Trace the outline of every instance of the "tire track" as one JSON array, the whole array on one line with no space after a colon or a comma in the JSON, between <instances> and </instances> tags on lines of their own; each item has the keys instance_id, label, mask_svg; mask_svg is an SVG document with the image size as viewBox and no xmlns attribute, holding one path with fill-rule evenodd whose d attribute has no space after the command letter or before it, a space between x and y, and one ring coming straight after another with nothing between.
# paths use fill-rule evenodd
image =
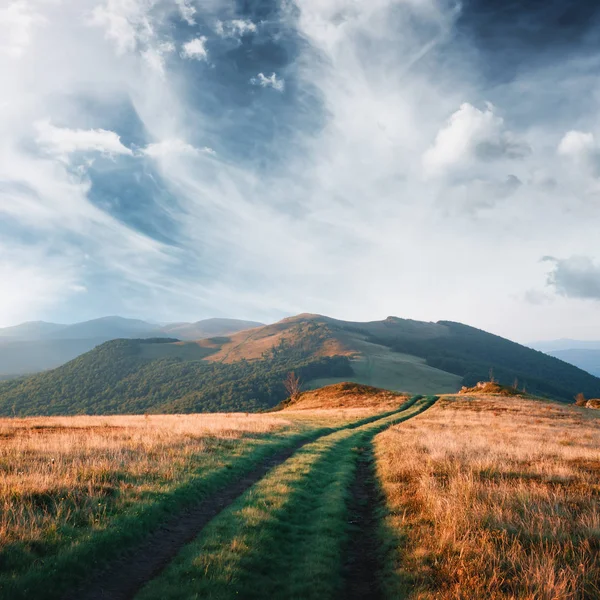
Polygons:
<instances>
[{"instance_id":1,"label":"tire track","mask_svg":"<svg viewBox=\"0 0 600 600\"><path fill-rule=\"evenodd\" d=\"M316 436L312 436L302 440L290 448L278 452L261 463L258 467L192 507L175 516L171 520L148 535L143 542L110 563L107 567L93 575L86 584L64 596L64 600L130 600L149 581L156 577L171 561L183 547L197 537L206 525L253 485L263 478L268 472L284 462L304 446L334 432L346 429L353 429L382 420L394 414L400 414L411 408L420 397L414 397L395 410L342 427L328 430Z\"/></svg>"},{"instance_id":2,"label":"tire track","mask_svg":"<svg viewBox=\"0 0 600 600\"><path fill-rule=\"evenodd\" d=\"M379 507L381 506L382 498L377 481L372 443L372 437L356 449L359 453L354 480L350 488L350 497L348 503L349 522L352 527L343 568L345 583L342 600L381 600L383 595L379 578L382 557L380 550L381 546L377 531L379 526ZM425 404L423 409L413 416L420 414L429 408L437 401L438 397L430 397Z\"/></svg>"}]
</instances>

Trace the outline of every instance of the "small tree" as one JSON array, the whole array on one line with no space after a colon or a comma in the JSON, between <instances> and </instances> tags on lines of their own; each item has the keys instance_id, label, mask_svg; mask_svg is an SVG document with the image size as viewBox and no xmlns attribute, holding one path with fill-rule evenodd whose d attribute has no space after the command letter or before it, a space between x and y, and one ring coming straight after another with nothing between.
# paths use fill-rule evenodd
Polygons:
<instances>
[{"instance_id":1,"label":"small tree","mask_svg":"<svg viewBox=\"0 0 600 600\"><path fill-rule=\"evenodd\" d=\"M586 399L583 393L578 393L575 397L575 404L578 406L586 406Z\"/></svg>"},{"instance_id":2,"label":"small tree","mask_svg":"<svg viewBox=\"0 0 600 600\"><path fill-rule=\"evenodd\" d=\"M297 398L300 392L301 381L299 376L296 375L294 371L289 372L284 380L284 386L289 396L293 400Z\"/></svg>"},{"instance_id":3,"label":"small tree","mask_svg":"<svg viewBox=\"0 0 600 600\"><path fill-rule=\"evenodd\" d=\"M494 371L493 367L490 367L489 372L489 379L490 383L496 383L494 376Z\"/></svg>"}]
</instances>

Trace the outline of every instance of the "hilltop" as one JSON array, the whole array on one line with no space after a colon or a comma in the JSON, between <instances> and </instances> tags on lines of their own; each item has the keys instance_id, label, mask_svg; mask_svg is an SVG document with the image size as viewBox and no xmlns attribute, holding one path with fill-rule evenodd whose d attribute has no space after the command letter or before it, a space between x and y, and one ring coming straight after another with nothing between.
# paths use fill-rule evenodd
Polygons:
<instances>
[{"instance_id":1,"label":"hilltop","mask_svg":"<svg viewBox=\"0 0 600 600\"><path fill-rule=\"evenodd\" d=\"M352 382L342 382L303 392L296 398L285 401L279 406L284 410L343 409L352 408L368 408L389 409L395 408L408 399L408 395Z\"/></svg>"},{"instance_id":2,"label":"hilltop","mask_svg":"<svg viewBox=\"0 0 600 600\"><path fill-rule=\"evenodd\" d=\"M342 382L352 382L398 392L432 394L455 393L463 386L469 387L488 378L491 368L498 384L517 387L529 393L570 402L578 392L588 397L600 397L600 379L558 359L466 325L447 321L432 323L389 317L383 321L350 322L319 315L303 314L273 324L196 341L185 341L169 338L118 340L105 343L53 371L0 384L0 414L103 414L149 412L195 412L237 410L249 411L273 407L288 396L282 380L292 370L301 376L304 391Z\"/></svg>"}]
</instances>

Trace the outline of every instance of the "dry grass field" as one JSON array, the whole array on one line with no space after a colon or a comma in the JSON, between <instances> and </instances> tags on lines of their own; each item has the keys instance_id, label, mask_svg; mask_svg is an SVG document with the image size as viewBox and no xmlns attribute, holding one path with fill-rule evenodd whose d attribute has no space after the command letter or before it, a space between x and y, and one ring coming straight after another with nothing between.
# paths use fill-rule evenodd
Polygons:
<instances>
[{"instance_id":1,"label":"dry grass field","mask_svg":"<svg viewBox=\"0 0 600 600\"><path fill-rule=\"evenodd\" d=\"M91 561L101 560L117 547L131 543L174 511L240 477L269 455L324 427L339 427L382 411L374 407L350 407L346 409L260 414L228 413L222 414L15 418L0 419L0 596L15 585L22 591L43 582L46 571L85 570Z\"/></svg>"},{"instance_id":2,"label":"dry grass field","mask_svg":"<svg viewBox=\"0 0 600 600\"><path fill-rule=\"evenodd\" d=\"M211 456L233 447L232 441L258 434L268 434L292 424L284 419L260 415L227 414L223 415L195 415L38 418L0 420L0 538L4 545L19 541L33 542L51 534L62 525L100 525L109 509L115 509L111 498L118 497L120 505L131 502L158 486L166 486L180 478L186 470L198 467L198 459L208 467Z\"/></svg>"},{"instance_id":3,"label":"dry grass field","mask_svg":"<svg viewBox=\"0 0 600 600\"><path fill-rule=\"evenodd\" d=\"M384 586L388 598L406 597L413 599L478 599L583 600L600 598L600 411L519 398L448 396L425 414L381 434L376 439L377 470L389 511L382 525L382 535L389 547Z\"/></svg>"}]
</instances>

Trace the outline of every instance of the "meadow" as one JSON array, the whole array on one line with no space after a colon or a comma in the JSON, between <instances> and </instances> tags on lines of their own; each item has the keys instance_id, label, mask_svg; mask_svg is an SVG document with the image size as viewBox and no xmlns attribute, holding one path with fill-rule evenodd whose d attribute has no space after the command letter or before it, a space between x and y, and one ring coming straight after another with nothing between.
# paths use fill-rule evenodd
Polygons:
<instances>
[{"instance_id":1,"label":"meadow","mask_svg":"<svg viewBox=\"0 0 600 600\"><path fill-rule=\"evenodd\" d=\"M15 595L31 593L44 587L44 581L53 572L58 591L86 572L90 562L96 563L113 554L116 547L133 544L148 530L174 512L234 480L270 455L316 433L322 428L338 427L373 414L373 409L350 410L321 415L304 413L287 416L234 413L223 414L95 417L51 417L0 420L0 589Z\"/></svg>"},{"instance_id":2,"label":"meadow","mask_svg":"<svg viewBox=\"0 0 600 600\"><path fill-rule=\"evenodd\" d=\"M400 427L393 427L376 437L375 450L378 472L387 507L379 535L387 548L383 578L386 597L424 600L453 598L476 599L600 599L600 415L598 411L521 398L458 396L444 399L426 413Z\"/></svg>"},{"instance_id":3,"label":"meadow","mask_svg":"<svg viewBox=\"0 0 600 600\"><path fill-rule=\"evenodd\" d=\"M522 397L463 395L413 398L347 382L303 394L278 412L94 417L54 417L0 419L0 596L8 598L136 598L143 600L202 598L403 598L412 600L501 598L586 600L600 598L600 411ZM212 503L214 510L190 537L176 543L171 554L162 559L152 554L165 540L164 525ZM141 561L146 563L146 575L135 574Z\"/></svg>"}]
</instances>

